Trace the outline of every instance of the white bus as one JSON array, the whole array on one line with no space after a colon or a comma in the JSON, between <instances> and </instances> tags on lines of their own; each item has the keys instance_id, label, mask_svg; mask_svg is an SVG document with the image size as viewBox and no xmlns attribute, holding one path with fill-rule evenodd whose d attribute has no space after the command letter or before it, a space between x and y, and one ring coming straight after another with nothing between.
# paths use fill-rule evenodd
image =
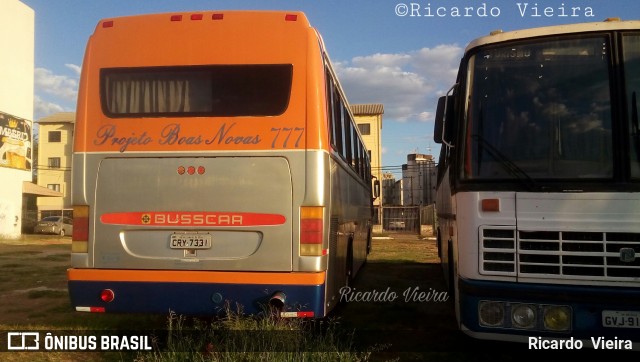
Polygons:
<instances>
[{"instance_id":1,"label":"white bus","mask_svg":"<svg viewBox=\"0 0 640 362\"><path fill-rule=\"evenodd\" d=\"M530 341L534 338L574 338L585 342L584 346L598 348L599 338L628 346L640 340L640 137L638 102L640 87L640 22L611 19L603 22L556 26L495 33L474 40L466 48L454 87L439 100L434 137L442 145L438 168L437 202L439 254L446 279L455 299L455 310L459 328L469 335L483 339Z\"/></svg>"}]
</instances>

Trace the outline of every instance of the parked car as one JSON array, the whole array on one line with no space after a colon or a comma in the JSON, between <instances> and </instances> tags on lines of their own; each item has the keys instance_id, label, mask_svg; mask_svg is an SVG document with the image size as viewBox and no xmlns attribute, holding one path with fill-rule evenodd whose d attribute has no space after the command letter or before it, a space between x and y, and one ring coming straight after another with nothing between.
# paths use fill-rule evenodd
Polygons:
<instances>
[{"instance_id":1,"label":"parked car","mask_svg":"<svg viewBox=\"0 0 640 362\"><path fill-rule=\"evenodd\" d=\"M66 217L56 216L50 216L42 219L38 222L34 229L34 233L39 234L56 234L61 236L70 235L72 234L73 227L72 224L72 219Z\"/></svg>"},{"instance_id":2,"label":"parked car","mask_svg":"<svg viewBox=\"0 0 640 362\"><path fill-rule=\"evenodd\" d=\"M405 222L403 221L390 221L389 224L389 228L392 230L396 230L405 229Z\"/></svg>"}]
</instances>

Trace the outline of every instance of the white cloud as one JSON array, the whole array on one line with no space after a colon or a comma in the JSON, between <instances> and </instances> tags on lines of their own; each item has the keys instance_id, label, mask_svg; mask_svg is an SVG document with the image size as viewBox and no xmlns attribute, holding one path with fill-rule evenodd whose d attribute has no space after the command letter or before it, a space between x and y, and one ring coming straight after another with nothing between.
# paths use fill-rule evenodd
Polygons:
<instances>
[{"instance_id":1,"label":"white cloud","mask_svg":"<svg viewBox=\"0 0 640 362\"><path fill-rule=\"evenodd\" d=\"M59 75L55 74L50 70L42 68L35 68L35 81L36 93L44 92L65 101L76 101L78 88L78 78L72 78L65 75Z\"/></svg>"},{"instance_id":2,"label":"white cloud","mask_svg":"<svg viewBox=\"0 0 640 362\"><path fill-rule=\"evenodd\" d=\"M443 94L455 81L459 61L464 49L456 45L440 45L434 48L425 48L405 53L391 54L376 53L372 55L355 57L346 62L338 62L334 64L336 71L350 103L383 103L385 111L385 118L402 122L411 121L420 121L424 122L433 120L437 97Z\"/></svg>"},{"instance_id":3,"label":"white cloud","mask_svg":"<svg viewBox=\"0 0 640 362\"><path fill-rule=\"evenodd\" d=\"M36 120L48 115L56 113L66 111L61 105L44 100L36 94L34 100L34 114Z\"/></svg>"},{"instance_id":4,"label":"white cloud","mask_svg":"<svg viewBox=\"0 0 640 362\"><path fill-rule=\"evenodd\" d=\"M51 70L43 68L36 68L34 75L35 86L34 109L34 116L37 119L62 111L74 111L76 106L80 70L79 66L72 64L65 64L65 67L71 70L72 76L56 74Z\"/></svg>"},{"instance_id":5,"label":"white cloud","mask_svg":"<svg viewBox=\"0 0 640 362\"><path fill-rule=\"evenodd\" d=\"M81 72L81 66L73 64L65 64L65 68L66 67L74 72L75 75L79 77Z\"/></svg>"}]
</instances>

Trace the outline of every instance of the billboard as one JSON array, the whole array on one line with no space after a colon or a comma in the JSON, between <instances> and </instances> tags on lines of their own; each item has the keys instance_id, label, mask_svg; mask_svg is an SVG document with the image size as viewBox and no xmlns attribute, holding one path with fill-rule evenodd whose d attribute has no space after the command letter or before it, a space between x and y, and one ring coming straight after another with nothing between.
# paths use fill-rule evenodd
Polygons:
<instances>
[{"instance_id":1,"label":"billboard","mask_svg":"<svg viewBox=\"0 0 640 362\"><path fill-rule=\"evenodd\" d=\"M32 159L32 121L21 118L0 112L0 167L5 167L31 171Z\"/></svg>"}]
</instances>

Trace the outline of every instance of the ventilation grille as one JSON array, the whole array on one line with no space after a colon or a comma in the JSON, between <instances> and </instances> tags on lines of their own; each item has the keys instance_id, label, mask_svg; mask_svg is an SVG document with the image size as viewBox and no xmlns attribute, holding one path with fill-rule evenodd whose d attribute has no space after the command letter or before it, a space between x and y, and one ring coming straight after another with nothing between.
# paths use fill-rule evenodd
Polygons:
<instances>
[{"instance_id":1,"label":"ventilation grille","mask_svg":"<svg viewBox=\"0 0 640 362\"><path fill-rule=\"evenodd\" d=\"M640 278L640 233L608 232L544 231L522 231L507 227L480 227L480 270L481 274L546 278L562 278L619 281L630 281Z\"/></svg>"}]
</instances>

